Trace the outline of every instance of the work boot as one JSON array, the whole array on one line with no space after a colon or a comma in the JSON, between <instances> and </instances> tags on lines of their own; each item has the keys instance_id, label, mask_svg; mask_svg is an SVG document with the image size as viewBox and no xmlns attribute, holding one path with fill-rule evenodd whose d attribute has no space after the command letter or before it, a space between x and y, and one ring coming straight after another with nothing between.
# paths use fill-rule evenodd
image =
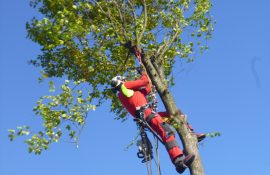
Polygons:
<instances>
[{"instance_id":1,"label":"work boot","mask_svg":"<svg viewBox=\"0 0 270 175\"><path fill-rule=\"evenodd\" d=\"M196 135L198 142L200 142L206 138L206 134L196 134Z\"/></svg>"},{"instance_id":2,"label":"work boot","mask_svg":"<svg viewBox=\"0 0 270 175\"><path fill-rule=\"evenodd\" d=\"M176 166L176 171L181 174L185 171L185 169L191 165L194 160L195 156L194 154L190 154L186 156L183 155L179 157L178 157L174 160L175 168Z\"/></svg>"}]
</instances>

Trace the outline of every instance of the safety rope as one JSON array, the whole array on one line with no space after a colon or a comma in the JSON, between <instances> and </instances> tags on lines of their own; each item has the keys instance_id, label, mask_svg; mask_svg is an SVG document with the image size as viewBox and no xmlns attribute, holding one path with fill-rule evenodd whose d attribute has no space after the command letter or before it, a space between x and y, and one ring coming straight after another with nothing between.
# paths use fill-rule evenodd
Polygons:
<instances>
[{"instance_id":1,"label":"safety rope","mask_svg":"<svg viewBox=\"0 0 270 175\"><path fill-rule=\"evenodd\" d=\"M151 161L151 157L150 160L150 167L148 164L148 160L146 159L145 163L148 174L148 175L152 175ZM143 151L144 157L147 158L148 156L146 152L147 151Z\"/></svg>"},{"instance_id":2,"label":"safety rope","mask_svg":"<svg viewBox=\"0 0 270 175\"><path fill-rule=\"evenodd\" d=\"M150 162L148 166L148 161L146 161L146 165L148 173L148 175L152 175L152 162L150 158Z\"/></svg>"},{"instance_id":3,"label":"safety rope","mask_svg":"<svg viewBox=\"0 0 270 175\"><path fill-rule=\"evenodd\" d=\"M142 51L138 49L134 44L133 47L131 41L129 41L125 44L124 45L125 47L129 49L129 51L135 55L138 60L140 64L140 66L142 66L145 71L146 69L143 63L142 64L142 59L143 55ZM149 83L152 90L153 84L150 78L149 77L148 73L146 71L146 75L149 81Z\"/></svg>"},{"instance_id":4,"label":"safety rope","mask_svg":"<svg viewBox=\"0 0 270 175\"><path fill-rule=\"evenodd\" d=\"M156 152L156 156L157 160L156 163L158 175L161 175L160 161L159 159L158 146L158 140L155 136L155 146L156 150L155 148Z\"/></svg>"},{"instance_id":5,"label":"safety rope","mask_svg":"<svg viewBox=\"0 0 270 175\"><path fill-rule=\"evenodd\" d=\"M132 46L132 47L134 51L135 56L136 56L139 61L140 65L144 66L142 63L142 59L141 61L142 57L142 53L138 50L136 46Z\"/></svg>"},{"instance_id":6,"label":"safety rope","mask_svg":"<svg viewBox=\"0 0 270 175\"><path fill-rule=\"evenodd\" d=\"M157 161L155 161L157 168L158 175L161 175L160 160L159 161L158 146L158 141L159 141L164 144L162 140L157 134L150 126L147 122L143 121L139 121L141 122L140 124L144 123L144 124L150 132L152 132L153 135L155 139L155 146ZM135 55L139 62L140 66L142 66L145 71L146 69L142 61L143 54L134 44L133 47L131 41L128 41L124 46L129 49L129 51L133 53ZM150 98L152 102L151 105L150 105L154 112L157 112L157 103L156 92L155 85L154 87L150 78L146 71L146 75L149 81L149 84L151 88L151 92L149 95ZM151 175L152 173L152 160L150 157L150 163L148 166L148 160L145 161L147 169L148 175ZM144 150L144 156L147 157L146 153Z\"/></svg>"},{"instance_id":7,"label":"safety rope","mask_svg":"<svg viewBox=\"0 0 270 175\"><path fill-rule=\"evenodd\" d=\"M146 145L139 144L137 143L138 146L140 146L142 147L139 147L139 151L137 154L137 155L139 158L143 158L142 163L146 163L146 167L147 169L148 175L152 173L152 158L154 158L155 163L157 167L157 169L158 175L161 175L160 164L159 156L158 151L158 141L159 141L164 144L164 143L160 137L159 136L144 119L144 110L143 108L141 112L140 110L140 117L139 117L133 120L136 121L138 129L142 138L142 142L140 142L145 144ZM150 141L148 138L146 132L145 134L145 129L149 130L153 135L153 136L155 139L155 149L157 161L152 155L152 146ZM141 156L141 152L143 152L143 156ZM144 149L145 148L147 149ZM143 151L140 151L141 150Z\"/></svg>"},{"instance_id":8,"label":"safety rope","mask_svg":"<svg viewBox=\"0 0 270 175\"><path fill-rule=\"evenodd\" d=\"M152 146L149 140L145 131L145 129L142 123L141 124L141 120L136 120L137 124L137 127L140 133L141 137L140 143L139 145L137 141L137 146L139 146L139 152L137 154L138 158L143 158L142 163L145 163L148 174L148 175L152 175L152 161L151 161L153 157L152 154ZM150 160L150 164L149 162Z\"/></svg>"},{"instance_id":9,"label":"safety rope","mask_svg":"<svg viewBox=\"0 0 270 175\"><path fill-rule=\"evenodd\" d=\"M150 98L152 102L151 108L152 106L153 111L157 112L157 101L158 103L156 96L156 88L152 83L151 79L150 79L148 74L147 73L146 71L146 75L149 81L149 86L150 84L151 91L149 95ZM132 46L132 50L135 52L133 52L137 58L140 64L144 69L145 70L146 70L144 64L143 66L142 59L143 53L138 50L136 46Z\"/></svg>"}]
</instances>

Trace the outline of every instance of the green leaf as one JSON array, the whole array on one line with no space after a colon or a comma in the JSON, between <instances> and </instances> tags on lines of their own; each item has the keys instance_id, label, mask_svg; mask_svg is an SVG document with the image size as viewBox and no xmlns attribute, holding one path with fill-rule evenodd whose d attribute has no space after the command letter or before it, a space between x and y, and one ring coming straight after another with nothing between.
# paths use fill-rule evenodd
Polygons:
<instances>
[{"instance_id":1,"label":"green leaf","mask_svg":"<svg viewBox=\"0 0 270 175\"><path fill-rule=\"evenodd\" d=\"M69 132L71 130L71 126L69 125L67 125L66 128Z\"/></svg>"},{"instance_id":2,"label":"green leaf","mask_svg":"<svg viewBox=\"0 0 270 175\"><path fill-rule=\"evenodd\" d=\"M16 138L15 131L13 130L9 130L10 134L9 132L8 136L10 140L11 141L12 141Z\"/></svg>"},{"instance_id":3,"label":"green leaf","mask_svg":"<svg viewBox=\"0 0 270 175\"><path fill-rule=\"evenodd\" d=\"M51 82L50 80L49 85L49 91L51 92L55 92L55 86L52 80Z\"/></svg>"},{"instance_id":4,"label":"green leaf","mask_svg":"<svg viewBox=\"0 0 270 175\"><path fill-rule=\"evenodd\" d=\"M71 139L74 138L74 137L76 133L73 129L69 134L69 135Z\"/></svg>"},{"instance_id":5,"label":"green leaf","mask_svg":"<svg viewBox=\"0 0 270 175\"><path fill-rule=\"evenodd\" d=\"M212 132L214 133L209 133L206 135L212 138L219 136L221 136L221 133L219 132Z\"/></svg>"}]
</instances>

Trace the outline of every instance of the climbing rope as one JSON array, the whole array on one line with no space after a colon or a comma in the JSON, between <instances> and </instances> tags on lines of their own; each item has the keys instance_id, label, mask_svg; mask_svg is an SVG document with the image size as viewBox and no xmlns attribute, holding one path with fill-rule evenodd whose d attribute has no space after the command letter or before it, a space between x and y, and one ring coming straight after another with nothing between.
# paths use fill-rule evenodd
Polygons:
<instances>
[{"instance_id":1,"label":"climbing rope","mask_svg":"<svg viewBox=\"0 0 270 175\"><path fill-rule=\"evenodd\" d=\"M137 141L137 145L139 149L138 153L137 154L138 158L142 159L141 163L145 163L148 174L149 175L153 174L152 173L152 161L151 161L153 157L152 149L152 145L146 134L144 125L141 122L141 120L135 120L137 124L137 127L140 133L141 138L142 139ZM150 160L150 164L149 162Z\"/></svg>"},{"instance_id":2,"label":"climbing rope","mask_svg":"<svg viewBox=\"0 0 270 175\"><path fill-rule=\"evenodd\" d=\"M147 78L148 78L151 89L151 91L149 95L147 96L149 96L152 103L150 105L154 112L157 112L157 101L158 103L156 96L156 88L152 83L151 79L150 79L148 74L147 73L146 71ZM129 46L133 49L130 49L134 54L138 60L140 64L144 69L145 70L146 70L145 67L142 62L143 52L142 53L139 49L138 50L136 46Z\"/></svg>"},{"instance_id":3,"label":"climbing rope","mask_svg":"<svg viewBox=\"0 0 270 175\"><path fill-rule=\"evenodd\" d=\"M157 160L156 163L158 175L161 175L160 161L159 159L158 146L158 140L155 136L155 146L156 150L155 148L156 152L156 156Z\"/></svg>"},{"instance_id":4,"label":"climbing rope","mask_svg":"<svg viewBox=\"0 0 270 175\"><path fill-rule=\"evenodd\" d=\"M159 141L164 144L164 143L160 137L151 127L145 120L144 122L144 117L142 116L140 119L137 118L136 120L138 128L141 133L142 140L143 142L143 138L142 133L145 133L146 137L147 137L146 133L145 132L145 127L152 133L155 139L155 147L157 162L154 158L157 168L158 175L161 175L160 163L158 151L158 141ZM146 144L147 149L142 149L143 155L144 156L139 156L139 154L136 155L140 158L143 158L142 163L146 163L146 164L148 175L152 175L152 157L153 159L152 150L150 153L148 149L152 149L151 143L148 138L147 139ZM128 50L129 48L129 52L133 53L138 60L141 67L145 70L147 70L142 62L142 58L144 57L143 50L139 50L135 45L132 45L131 41L126 42L128 43L123 44ZM151 103L149 103L149 105L155 113L156 111L157 113L157 105L156 90L155 86L153 86L152 82L149 76L146 71L147 78L148 78L151 89L151 94L150 92L149 96ZM150 162L149 164L148 166L148 162ZM142 115L143 115L143 113L142 111Z\"/></svg>"},{"instance_id":5,"label":"climbing rope","mask_svg":"<svg viewBox=\"0 0 270 175\"><path fill-rule=\"evenodd\" d=\"M144 119L144 112L145 108L147 108L151 105L146 105L146 107L142 107L139 112L139 117L133 120L136 121L137 125L139 131L142 139L137 142L137 146L139 147L139 151L137 154L138 158L143 158L142 163L146 163L147 171L149 175L152 171L152 163L153 155L152 148L153 148L151 143L147 136L146 132L146 129L150 131L153 135L155 140L155 148L156 156L157 160L154 159L157 169L158 175L161 175L160 164L159 156L158 151L158 141L159 141L164 144L164 143L160 137L151 127Z\"/></svg>"},{"instance_id":6,"label":"climbing rope","mask_svg":"<svg viewBox=\"0 0 270 175\"><path fill-rule=\"evenodd\" d=\"M158 144L158 138L153 134L155 140L155 144L156 160L153 156L152 149L152 145L145 132L145 129L142 123L139 123L137 122L138 129L142 138L142 140L139 140L137 143L138 148L139 146L139 151L137 154L138 158L142 158L143 160L140 162L145 163L148 175L152 175L152 160L153 158L157 167L157 171L158 175L161 175L160 160L159 161Z\"/></svg>"},{"instance_id":7,"label":"climbing rope","mask_svg":"<svg viewBox=\"0 0 270 175\"><path fill-rule=\"evenodd\" d=\"M133 42L129 41L127 42L123 44L122 44L125 48L129 49L129 52L134 54L137 59L138 59L140 66L142 66L145 71L146 69L143 63L142 64L142 59L144 56L143 50L141 49L139 49L135 46L137 45L132 45L132 43ZM146 74L148 78L151 89L153 87L151 79L150 79L148 74L146 72Z\"/></svg>"}]
</instances>

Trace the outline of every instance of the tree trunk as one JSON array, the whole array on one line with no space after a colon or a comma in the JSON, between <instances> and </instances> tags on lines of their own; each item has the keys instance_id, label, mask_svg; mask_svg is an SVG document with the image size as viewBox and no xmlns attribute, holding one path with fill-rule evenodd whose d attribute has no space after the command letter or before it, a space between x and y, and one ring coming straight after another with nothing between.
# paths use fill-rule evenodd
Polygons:
<instances>
[{"instance_id":1,"label":"tree trunk","mask_svg":"<svg viewBox=\"0 0 270 175\"><path fill-rule=\"evenodd\" d=\"M151 80L153 84L156 88L158 92L167 111L168 113L169 111L170 116L180 127L177 128L177 132L182 142L184 149L183 147L185 155L192 153L195 155L195 159L190 168L190 171L191 175L204 175L204 171L198 149L198 145L197 139L194 134L193 135L187 126L187 122L185 118L183 117L179 117L182 113L180 109L178 109L175 102L173 97L168 88L163 82L164 80L160 79L160 75L156 69L159 66L154 66L150 59L149 55L145 54L145 55L142 59L142 61Z\"/></svg>"}]
</instances>

